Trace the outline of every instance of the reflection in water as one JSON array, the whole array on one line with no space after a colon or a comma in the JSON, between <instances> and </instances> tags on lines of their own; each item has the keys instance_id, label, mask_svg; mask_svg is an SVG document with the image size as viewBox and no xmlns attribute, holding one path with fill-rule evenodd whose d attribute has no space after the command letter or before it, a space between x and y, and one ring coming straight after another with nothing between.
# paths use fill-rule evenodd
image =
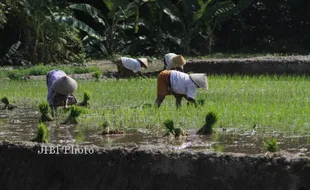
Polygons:
<instances>
[{"instance_id":1,"label":"reflection in water","mask_svg":"<svg viewBox=\"0 0 310 190\"><path fill-rule=\"evenodd\" d=\"M145 129L128 130L125 135L117 135L103 136L95 132L84 132L78 131L76 125L61 125L58 121L46 122L49 131L51 143L66 144L74 143L85 144L93 144L104 147L119 146L142 145L172 148L176 150L205 151L230 152L246 153L251 154L263 153L262 147L265 140L274 136L278 137L279 149L294 153L299 153L310 157L310 136L287 136L284 134L275 133L269 134L252 131L243 132L236 129L227 129L223 131L218 130L215 134L203 136L195 135L196 131L194 130L186 131L191 135L178 139L163 138L164 131L152 131ZM0 110L0 140L19 141L28 141L35 137L37 127L40 114L36 111L29 109L20 108L12 111L4 110Z\"/></svg>"}]
</instances>

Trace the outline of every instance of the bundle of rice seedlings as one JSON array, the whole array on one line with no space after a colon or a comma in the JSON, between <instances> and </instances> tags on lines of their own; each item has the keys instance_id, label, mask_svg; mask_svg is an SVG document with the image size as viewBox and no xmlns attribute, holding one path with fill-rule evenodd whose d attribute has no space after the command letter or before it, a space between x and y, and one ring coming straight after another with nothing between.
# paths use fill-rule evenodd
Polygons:
<instances>
[{"instance_id":1,"label":"bundle of rice seedlings","mask_svg":"<svg viewBox=\"0 0 310 190\"><path fill-rule=\"evenodd\" d=\"M263 150L271 152L275 152L279 151L279 147L277 142L277 138L274 137L270 139L263 142Z\"/></svg>"},{"instance_id":2,"label":"bundle of rice seedlings","mask_svg":"<svg viewBox=\"0 0 310 190\"><path fill-rule=\"evenodd\" d=\"M86 114L88 111L88 110L82 107L78 106L74 106L76 105L72 106L69 109L70 112L68 117L66 119L62 124L78 124L77 117L78 117L82 114Z\"/></svg>"},{"instance_id":3,"label":"bundle of rice seedlings","mask_svg":"<svg viewBox=\"0 0 310 190\"><path fill-rule=\"evenodd\" d=\"M6 109L11 110L15 108L17 108L17 106L10 104L10 103L7 97L3 97L3 99L2 97L0 101L6 105L2 108L2 110Z\"/></svg>"},{"instance_id":4,"label":"bundle of rice seedlings","mask_svg":"<svg viewBox=\"0 0 310 190\"><path fill-rule=\"evenodd\" d=\"M89 102L88 102L90 99L90 93L87 91L85 91L84 94L83 101L77 105L87 107L89 106Z\"/></svg>"},{"instance_id":5,"label":"bundle of rice seedlings","mask_svg":"<svg viewBox=\"0 0 310 190\"><path fill-rule=\"evenodd\" d=\"M176 128L174 127L174 123L173 121L168 119L169 120L165 120L164 122L164 126L166 129L166 134L165 132L164 137L167 136L173 136L177 138L178 137L184 136L188 136L188 134L181 128Z\"/></svg>"},{"instance_id":6,"label":"bundle of rice seedlings","mask_svg":"<svg viewBox=\"0 0 310 190\"><path fill-rule=\"evenodd\" d=\"M209 112L206 116L205 121L205 125L197 131L197 134L202 135L206 135L211 134L215 131L213 131L213 126L217 121L218 120L217 115L213 112Z\"/></svg>"},{"instance_id":7,"label":"bundle of rice seedlings","mask_svg":"<svg viewBox=\"0 0 310 190\"><path fill-rule=\"evenodd\" d=\"M36 136L33 140L32 138L31 141L35 142L44 143L48 143L48 130L46 126L43 122L39 122L37 129Z\"/></svg>"},{"instance_id":8,"label":"bundle of rice seedlings","mask_svg":"<svg viewBox=\"0 0 310 190\"><path fill-rule=\"evenodd\" d=\"M111 129L110 126L110 122L106 120L101 126L103 128L103 132L102 130L101 135L105 135L116 134L124 134L124 131L119 129Z\"/></svg>"},{"instance_id":9,"label":"bundle of rice seedlings","mask_svg":"<svg viewBox=\"0 0 310 190\"><path fill-rule=\"evenodd\" d=\"M39 107L38 105L41 115L41 116L39 120L41 122L49 121L53 121L53 119L51 115L50 117L49 110L49 106L47 102L43 102L39 104Z\"/></svg>"},{"instance_id":10,"label":"bundle of rice seedlings","mask_svg":"<svg viewBox=\"0 0 310 190\"><path fill-rule=\"evenodd\" d=\"M164 137L167 136L175 135L174 131L175 127L174 129L174 124L173 120L166 119L168 120L165 120L163 124L164 124L164 128L166 129L166 134L165 132Z\"/></svg>"}]
</instances>

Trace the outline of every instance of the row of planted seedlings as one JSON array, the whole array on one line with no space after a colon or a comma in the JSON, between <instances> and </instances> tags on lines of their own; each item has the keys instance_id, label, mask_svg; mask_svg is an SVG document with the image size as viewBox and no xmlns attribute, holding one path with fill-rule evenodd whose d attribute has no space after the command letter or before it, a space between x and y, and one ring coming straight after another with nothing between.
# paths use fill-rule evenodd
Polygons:
<instances>
[{"instance_id":1,"label":"row of planted seedlings","mask_svg":"<svg viewBox=\"0 0 310 190\"><path fill-rule=\"evenodd\" d=\"M243 124L242 128L252 128L252 126L267 126L269 131L278 127L286 127L294 131L303 130L307 130L307 113L309 113L309 104L307 101L307 85L309 81L302 78L282 78L282 79L266 77L253 78L247 77L242 78L238 77L215 77L212 82L212 76L208 82L217 87L209 89L208 93L200 92L197 97L205 100L204 106L197 107L189 106L184 106L178 110L175 109L173 98L169 100L158 110L151 106L145 106L153 103L155 97L156 85L155 81L145 80L117 81L106 81L98 83L85 82L85 89L89 89L95 96L91 99L95 102L91 105L91 112L81 116L80 120L81 126L97 126L103 124L106 120L110 122L112 127L124 128L152 126L159 126L168 118L173 118L177 126L181 126L185 128L196 128L203 125L205 114L211 111L215 111L220 117L217 126L230 127L237 127ZM293 129L289 126L296 126ZM149 99L150 95L154 99ZM132 96L140 97L138 99ZM137 95L136 91L140 92Z\"/></svg>"},{"instance_id":2,"label":"row of planted seedlings","mask_svg":"<svg viewBox=\"0 0 310 190\"><path fill-rule=\"evenodd\" d=\"M259 130L266 130L262 133L273 131L283 131L291 133L307 133L310 127L309 119L310 109L308 95L310 90L304 86L309 85L309 78L303 77L273 77L269 76L259 77L219 76L208 76L210 89L206 92L198 91L197 98L205 99L205 106L198 111L189 109L184 111L178 119L184 122L184 127L198 127L202 125L204 115L209 111L214 111L221 115L220 119L217 126L223 126L227 128L239 128L243 130L250 130L254 125L259 126ZM129 116L133 115L130 109L133 106L138 106L145 103L153 104L156 97L156 79L138 80L134 79L132 80L122 80L116 81L110 80L106 80L98 82L90 81L79 81L79 88L78 92L79 97L83 96L82 92L86 90L92 92L92 99L95 101L91 109L94 116L101 117L103 112L110 112L111 108L116 107L115 111L117 112L123 108ZM5 90L16 102L24 102L26 107L36 103L45 99L45 95L41 93L46 91L45 83L40 81L30 81L24 82L10 81L7 83L1 84L1 88ZM169 97L165 101L160 110L161 116L156 123L161 123L165 117L175 112L175 107L173 98ZM142 114L137 117L137 121L143 122L145 116ZM158 114L153 111L151 117ZM153 120L152 118L147 120Z\"/></svg>"},{"instance_id":3,"label":"row of planted seedlings","mask_svg":"<svg viewBox=\"0 0 310 190\"><path fill-rule=\"evenodd\" d=\"M48 116L48 107L47 103L40 103L39 107L42 114L38 128L38 136L32 141L45 142L49 142L46 139L48 135L44 134L47 133L47 127L41 122L46 121L50 121L52 120L50 116ZM165 129L165 133L164 133L163 137L176 138L184 138L190 135L181 127L175 127L174 120L166 119L161 126ZM205 118L205 124L197 131L196 135L211 135L217 133L213 129L214 124L216 123L218 119L217 115L213 112L209 112ZM103 115L103 122L101 126L96 128L103 130L100 134L102 135L119 134L124 134L124 131L118 128L114 128L110 129L111 125L116 126L121 123L112 122ZM83 113L87 113L88 112L84 109L78 106L74 106L70 108L70 113L67 118L63 124L78 124L76 119L79 115ZM271 140L265 141L263 145L264 150L273 152L278 150L277 139L273 137ZM84 98L82 102L77 105L89 107L89 101L90 97L89 93L84 93ZM134 109L145 110L151 110L148 108L152 108L152 105L148 104L143 104L140 106L136 106L130 108ZM203 106L204 100L199 98L199 106ZM221 151L221 146L217 145L214 150ZM84 134L78 133L76 138L82 137ZM114 106L111 113L115 114L115 108ZM115 115L112 116L115 118Z\"/></svg>"}]
</instances>

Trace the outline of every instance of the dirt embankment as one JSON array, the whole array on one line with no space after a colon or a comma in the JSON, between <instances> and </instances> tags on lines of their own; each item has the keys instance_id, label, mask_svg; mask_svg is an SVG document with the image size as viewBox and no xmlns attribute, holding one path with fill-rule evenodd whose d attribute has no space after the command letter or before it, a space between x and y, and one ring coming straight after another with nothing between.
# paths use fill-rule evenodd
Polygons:
<instances>
[{"instance_id":1,"label":"dirt embankment","mask_svg":"<svg viewBox=\"0 0 310 190\"><path fill-rule=\"evenodd\" d=\"M99 148L92 146L87 147L88 154L83 155L71 154L72 149L65 147L59 147L59 154L40 155L41 145L34 143L16 143L2 142L0 145L0 151L1 155L0 162L0 186L2 190L13 189L29 189L33 190L40 189L108 189L155 189L211 189L232 190L230 189L246 190L250 189L255 190L269 189L276 190L303 190L310 189L310 159L289 155L283 153L278 155L257 155L227 154L207 152L202 152L198 153L177 151L152 147L112 148ZM75 148L83 148L85 153L85 147L80 146ZM95 150L90 155L91 149Z\"/></svg>"},{"instance_id":2,"label":"dirt embankment","mask_svg":"<svg viewBox=\"0 0 310 190\"><path fill-rule=\"evenodd\" d=\"M268 56L263 57L241 58L210 59L188 59L187 63L184 67L184 71L187 72L213 74L243 74L247 75L264 74L282 74L305 75L310 75L310 56L286 56L282 57ZM87 65L98 66L101 70L103 74L102 74L101 78L117 78L118 76L116 67L114 63L105 59L104 61L97 61L93 63L85 64ZM160 60L150 60L149 67L148 69L143 69L143 74L147 77L156 77L163 68L163 62ZM81 80L88 80L93 79L92 73L88 73L84 74L72 74L71 76L76 79ZM45 80L45 75L43 76L25 76L24 79Z\"/></svg>"},{"instance_id":3,"label":"dirt embankment","mask_svg":"<svg viewBox=\"0 0 310 190\"><path fill-rule=\"evenodd\" d=\"M258 74L294 74L298 75L302 74L309 75L310 73L310 56L287 56L281 57L267 56L262 57L244 58L215 59L195 60L189 60L185 67L185 72L203 72L209 74L251 74L249 75Z\"/></svg>"}]
</instances>

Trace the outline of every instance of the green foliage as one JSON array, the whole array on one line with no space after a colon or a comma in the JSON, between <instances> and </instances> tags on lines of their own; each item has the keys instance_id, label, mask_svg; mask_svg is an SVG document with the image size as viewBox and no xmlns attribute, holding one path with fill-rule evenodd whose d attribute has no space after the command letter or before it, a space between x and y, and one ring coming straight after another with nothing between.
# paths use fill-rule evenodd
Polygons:
<instances>
[{"instance_id":1,"label":"green foliage","mask_svg":"<svg viewBox=\"0 0 310 190\"><path fill-rule=\"evenodd\" d=\"M206 116L205 120L206 124L210 125L211 126L212 126L217 122L218 118L217 119L217 114L213 112L209 112Z\"/></svg>"},{"instance_id":2,"label":"green foliage","mask_svg":"<svg viewBox=\"0 0 310 190\"><path fill-rule=\"evenodd\" d=\"M214 132L213 129L214 124L217 122L218 118L217 119L217 114L213 112L210 112L206 115L205 120L205 125L197 131L197 134L202 135L208 135L213 133Z\"/></svg>"},{"instance_id":3,"label":"green foliage","mask_svg":"<svg viewBox=\"0 0 310 190\"><path fill-rule=\"evenodd\" d=\"M309 124L310 106L308 94L310 94L310 89L304 86L309 86L310 76L300 76L268 75L253 76L227 75L209 75L208 80L217 88L210 88L207 92L202 90L198 90L196 95L197 99L202 98L206 100L205 106L197 108L193 106L183 106L179 109L175 109L175 98L172 96L167 96L160 109L152 107L146 109L134 108L134 106L155 101L156 88L157 80L154 78L142 80L117 80L109 79L99 83L89 80L83 80L79 81L79 90L74 94L82 99L84 91L91 92L91 102L95 101L91 107L91 113L79 120L79 124L84 127L97 129L102 123L103 112L107 120L111 121L113 127L120 128L125 126L129 128L143 128L148 127L155 129L163 125L164 120L168 118L173 118L174 124L180 126L184 129L198 129L205 125L205 119L207 114L211 111L217 114L218 120L213 126L214 131L218 127L227 128L234 128L241 131L252 131L254 122L259 126L255 133L270 133L274 131L284 132L290 134L307 134L310 128ZM46 96L42 96L42 92L46 92L46 83L39 80L20 81L11 80L0 83L0 92L0 97L6 96L13 98L21 105L29 106L36 110L39 103L46 100Z\"/></svg>"},{"instance_id":4,"label":"green foliage","mask_svg":"<svg viewBox=\"0 0 310 190\"><path fill-rule=\"evenodd\" d=\"M55 66L39 64L38 65L22 69L13 69L9 71L3 71L3 76L7 76L9 78L13 80L20 80L24 79L24 76L31 75L45 75L50 71L55 69L59 69L64 71L67 74L78 74L96 72L100 72L100 70L98 67L92 66L85 67L75 66L71 66L59 65Z\"/></svg>"},{"instance_id":5,"label":"green foliage","mask_svg":"<svg viewBox=\"0 0 310 190\"><path fill-rule=\"evenodd\" d=\"M70 116L74 118L76 118L80 116L81 114L85 114L88 113L88 110L84 108L77 106L71 106L70 109Z\"/></svg>"},{"instance_id":6,"label":"green foliage","mask_svg":"<svg viewBox=\"0 0 310 190\"><path fill-rule=\"evenodd\" d=\"M62 123L65 124L78 124L77 117L78 117L82 114L86 114L88 113L88 109L75 105L74 105L70 107L69 106L69 110L70 112L68 116L64 122Z\"/></svg>"},{"instance_id":7,"label":"green foliage","mask_svg":"<svg viewBox=\"0 0 310 190\"><path fill-rule=\"evenodd\" d=\"M38 107L39 107L39 108L41 115L40 120L38 121L42 122L51 121L54 119L49 115L49 104L46 102L41 102Z\"/></svg>"},{"instance_id":8,"label":"green foliage","mask_svg":"<svg viewBox=\"0 0 310 190\"><path fill-rule=\"evenodd\" d=\"M101 75L101 71L97 70L99 71L97 71L93 73L93 77L98 81L100 80Z\"/></svg>"},{"instance_id":9,"label":"green foliage","mask_svg":"<svg viewBox=\"0 0 310 190\"><path fill-rule=\"evenodd\" d=\"M37 129L36 136L35 138L30 141L32 141L42 143L48 143L49 140L47 139L49 139L48 134L48 130L46 126L43 122L39 122Z\"/></svg>"},{"instance_id":10,"label":"green foliage","mask_svg":"<svg viewBox=\"0 0 310 190\"><path fill-rule=\"evenodd\" d=\"M5 6L6 8L5 4L1 3L0 4L0 28L3 28L3 25L7 22L7 18L5 14Z\"/></svg>"},{"instance_id":11,"label":"green foliage","mask_svg":"<svg viewBox=\"0 0 310 190\"><path fill-rule=\"evenodd\" d=\"M83 101L77 105L82 106L89 106L89 102L88 101L90 100L90 96L91 96L89 91L84 91Z\"/></svg>"},{"instance_id":12,"label":"green foliage","mask_svg":"<svg viewBox=\"0 0 310 190\"><path fill-rule=\"evenodd\" d=\"M263 150L271 152L275 152L279 151L279 148L277 142L277 138L274 137L264 142L263 143Z\"/></svg>"},{"instance_id":13,"label":"green foliage","mask_svg":"<svg viewBox=\"0 0 310 190\"><path fill-rule=\"evenodd\" d=\"M165 123L163 123L166 130L166 134L165 132L164 137L167 136L173 136L177 138L177 137L186 136L187 136L187 135L183 129L181 128L176 128L175 129L173 120L170 120L168 119L163 122Z\"/></svg>"},{"instance_id":14,"label":"green foliage","mask_svg":"<svg viewBox=\"0 0 310 190\"><path fill-rule=\"evenodd\" d=\"M43 114L47 114L49 110L49 106L47 102L41 102L38 107L39 107L40 113Z\"/></svg>"},{"instance_id":15,"label":"green foliage","mask_svg":"<svg viewBox=\"0 0 310 190\"><path fill-rule=\"evenodd\" d=\"M78 131L77 133L76 131L74 138L76 143L77 142L78 143L79 142L83 142L85 138L84 134L82 132Z\"/></svg>"}]
</instances>

